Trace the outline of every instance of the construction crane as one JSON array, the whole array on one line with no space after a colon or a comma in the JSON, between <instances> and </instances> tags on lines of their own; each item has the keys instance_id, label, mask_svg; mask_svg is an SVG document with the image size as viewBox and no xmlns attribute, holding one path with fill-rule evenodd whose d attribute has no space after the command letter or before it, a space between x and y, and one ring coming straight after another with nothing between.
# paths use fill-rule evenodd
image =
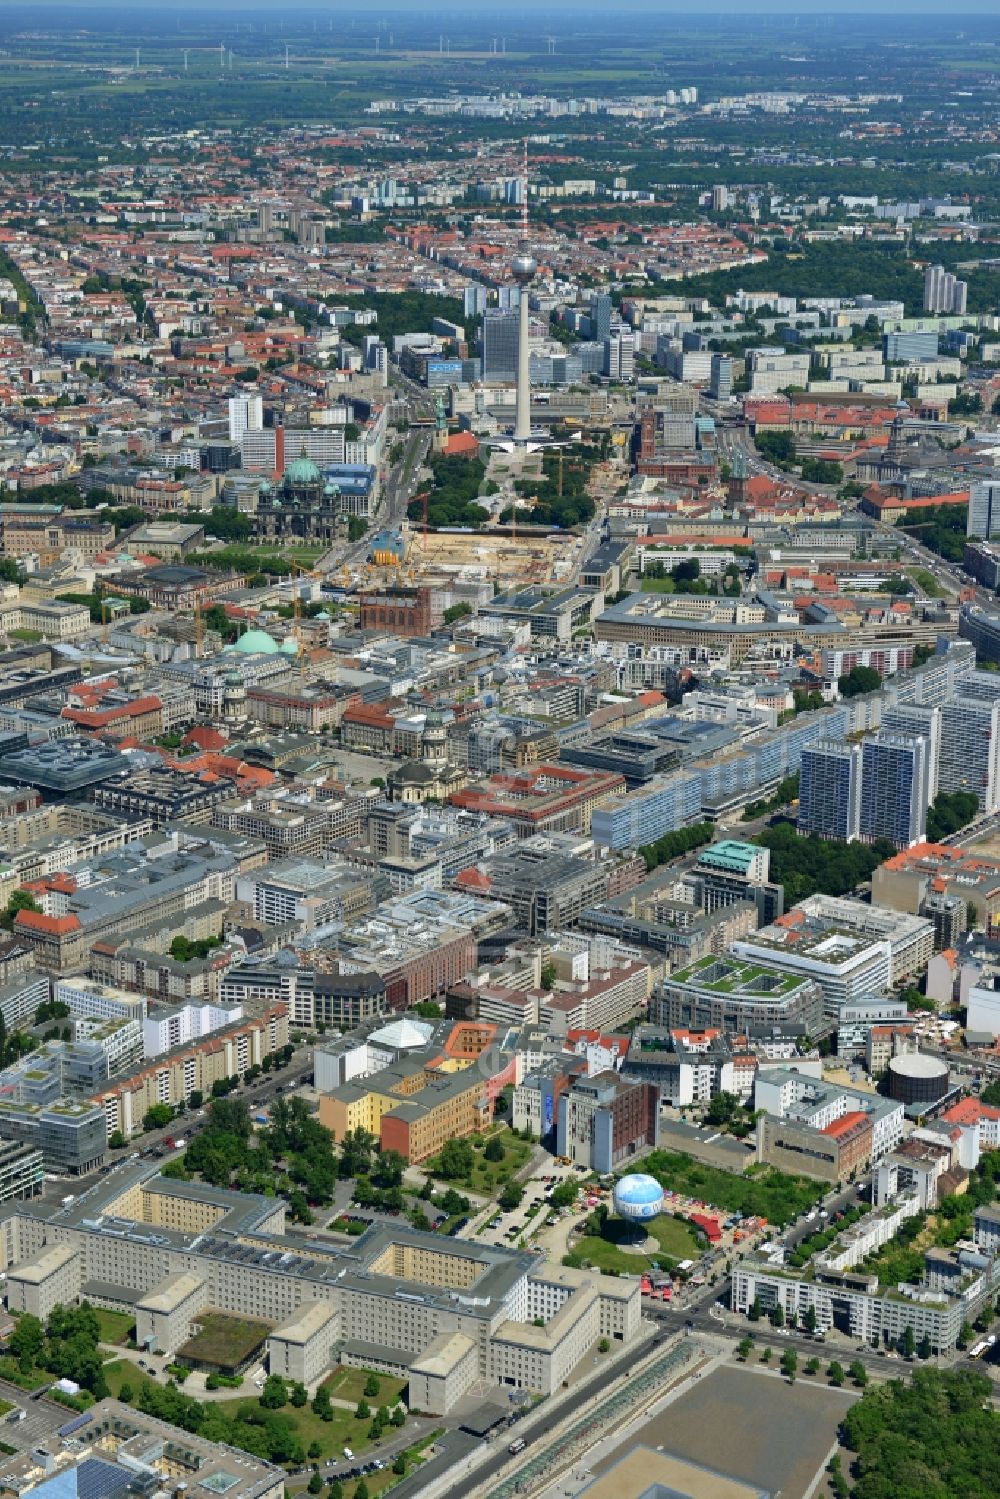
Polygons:
<instances>
[{"instance_id":1,"label":"construction crane","mask_svg":"<svg viewBox=\"0 0 1000 1499\"><path fill-rule=\"evenodd\" d=\"M315 569L309 569L292 559L291 564L293 576L292 610L293 614L292 634L296 643L298 668L300 679L305 673L305 644L302 629L302 603L300 583L302 577L315 577L320 576Z\"/></svg>"}]
</instances>

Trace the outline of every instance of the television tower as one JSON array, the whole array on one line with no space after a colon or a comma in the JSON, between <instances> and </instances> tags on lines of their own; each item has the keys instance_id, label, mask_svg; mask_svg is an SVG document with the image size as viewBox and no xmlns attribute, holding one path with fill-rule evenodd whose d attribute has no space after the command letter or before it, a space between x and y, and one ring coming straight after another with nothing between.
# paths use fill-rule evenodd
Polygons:
<instances>
[{"instance_id":1,"label":"television tower","mask_svg":"<svg viewBox=\"0 0 1000 1499\"><path fill-rule=\"evenodd\" d=\"M527 143L525 140L522 175L521 242L511 264L511 272L520 289L519 304L518 354L514 438L516 443L528 443L531 437L530 398L530 318L528 289L537 271L537 262L531 254L528 239L528 182Z\"/></svg>"}]
</instances>

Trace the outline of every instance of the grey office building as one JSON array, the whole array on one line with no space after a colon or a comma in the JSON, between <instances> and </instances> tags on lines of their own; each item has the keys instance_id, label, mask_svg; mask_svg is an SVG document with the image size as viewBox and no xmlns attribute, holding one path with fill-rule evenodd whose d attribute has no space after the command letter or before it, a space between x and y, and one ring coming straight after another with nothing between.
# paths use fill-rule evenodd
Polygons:
<instances>
[{"instance_id":1,"label":"grey office building","mask_svg":"<svg viewBox=\"0 0 1000 1499\"><path fill-rule=\"evenodd\" d=\"M941 741L939 787L942 792L969 791L977 795L981 812L993 813L1000 807L1000 702L977 701L967 697L962 697L941 706Z\"/></svg>"},{"instance_id":2,"label":"grey office building","mask_svg":"<svg viewBox=\"0 0 1000 1499\"><path fill-rule=\"evenodd\" d=\"M21 1141L40 1150L46 1168L83 1175L102 1163L107 1149L106 1117L102 1107L84 1102L60 1101L43 1106L0 1102L0 1137Z\"/></svg>"},{"instance_id":3,"label":"grey office building","mask_svg":"<svg viewBox=\"0 0 1000 1499\"><path fill-rule=\"evenodd\" d=\"M804 748L801 755L798 828L801 833L814 833L824 838L849 841L857 837L859 832L861 769L861 752L859 747L832 740L820 740L814 745Z\"/></svg>"},{"instance_id":4,"label":"grey office building","mask_svg":"<svg viewBox=\"0 0 1000 1499\"><path fill-rule=\"evenodd\" d=\"M894 332L883 335L883 357L888 362L902 362L906 363L933 360L938 357L938 334L934 332Z\"/></svg>"},{"instance_id":5,"label":"grey office building","mask_svg":"<svg viewBox=\"0 0 1000 1499\"><path fill-rule=\"evenodd\" d=\"M721 401L729 400L732 394L733 376L733 362L730 356L718 353L712 355L709 392L713 399Z\"/></svg>"},{"instance_id":6,"label":"grey office building","mask_svg":"<svg viewBox=\"0 0 1000 1499\"><path fill-rule=\"evenodd\" d=\"M941 716L939 707L927 704L897 702L885 705L882 710L881 731L920 737L926 741L928 764L928 796L931 803L938 792L941 728Z\"/></svg>"},{"instance_id":7,"label":"grey office building","mask_svg":"<svg viewBox=\"0 0 1000 1499\"><path fill-rule=\"evenodd\" d=\"M600 293L591 297L589 316L591 338L595 340L605 340L610 336L611 326L614 309L611 295Z\"/></svg>"},{"instance_id":8,"label":"grey office building","mask_svg":"<svg viewBox=\"0 0 1000 1499\"><path fill-rule=\"evenodd\" d=\"M970 498L967 523L967 535L978 537L987 542L995 535L1000 533L1000 479L974 482L970 487Z\"/></svg>"},{"instance_id":9,"label":"grey office building","mask_svg":"<svg viewBox=\"0 0 1000 1499\"><path fill-rule=\"evenodd\" d=\"M864 839L887 839L900 849L908 848L925 837L929 794L929 758L927 742L921 737L883 732L864 740L862 747L862 767L859 832Z\"/></svg>"},{"instance_id":10,"label":"grey office building","mask_svg":"<svg viewBox=\"0 0 1000 1499\"><path fill-rule=\"evenodd\" d=\"M484 311L482 322L482 377L485 382L515 383L517 376L519 318L517 309L505 310L497 308Z\"/></svg>"}]
</instances>

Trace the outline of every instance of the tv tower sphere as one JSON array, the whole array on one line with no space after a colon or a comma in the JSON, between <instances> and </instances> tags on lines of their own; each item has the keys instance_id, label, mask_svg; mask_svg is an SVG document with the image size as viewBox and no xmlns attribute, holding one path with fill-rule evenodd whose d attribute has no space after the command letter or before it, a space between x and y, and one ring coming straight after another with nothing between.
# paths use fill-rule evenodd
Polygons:
<instances>
[{"instance_id":1,"label":"tv tower sphere","mask_svg":"<svg viewBox=\"0 0 1000 1499\"><path fill-rule=\"evenodd\" d=\"M521 285L528 285L533 279L537 271L537 262L525 247L511 261L511 272L515 280Z\"/></svg>"}]
</instances>

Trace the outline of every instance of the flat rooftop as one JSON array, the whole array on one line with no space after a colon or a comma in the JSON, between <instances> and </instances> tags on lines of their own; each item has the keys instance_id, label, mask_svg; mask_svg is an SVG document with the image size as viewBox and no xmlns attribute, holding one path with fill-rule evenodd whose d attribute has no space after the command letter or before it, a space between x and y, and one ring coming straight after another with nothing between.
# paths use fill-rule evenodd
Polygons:
<instances>
[{"instance_id":1,"label":"flat rooftop","mask_svg":"<svg viewBox=\"0 0 1000 1499\"><path fill-rule=\"evenodd\" d=\"M520 1277L537 1269L540 1257L532 1252L421 1233L402 1223L377 1224L347 1245L316 1238L291 1237L260 1228L278 1205L273 1198L253 1197L199 1183L198 1199L217 1202L226 1213L209 1232L191 1233L114 1216L114 1207L131 1185L147 1185L154 1191L163 1190L155 1163L137 1161L115 1169L66 1208L50 1204L18 1202L4 1205L3 1210L86 1232L299 1277L303 1283L303 1300L312 1299L311 1287L335 1284L344 1289L423 1303L452 1311L458 1300L465 1314L492 1321ZM393 1245L469 1262L460 1288L425 1284L411 1276L385 1273L377 1266L387 1263ZM167 1190L188 1191L192 1184L176 1182Z\"/></svg>"},{"instance_id":2,"label":"flat rooftop","mask_svg":"<svg viewBox=\"0 0 1000 1499\"><path fill-rule=\"evenodd\" d=\"M609 1469L580 1490L581 1499L637 1499L770 1499L768 1491L715 1472L696 1463L644 1446L634 1446Z\"/></svg>"}]
</instances>

